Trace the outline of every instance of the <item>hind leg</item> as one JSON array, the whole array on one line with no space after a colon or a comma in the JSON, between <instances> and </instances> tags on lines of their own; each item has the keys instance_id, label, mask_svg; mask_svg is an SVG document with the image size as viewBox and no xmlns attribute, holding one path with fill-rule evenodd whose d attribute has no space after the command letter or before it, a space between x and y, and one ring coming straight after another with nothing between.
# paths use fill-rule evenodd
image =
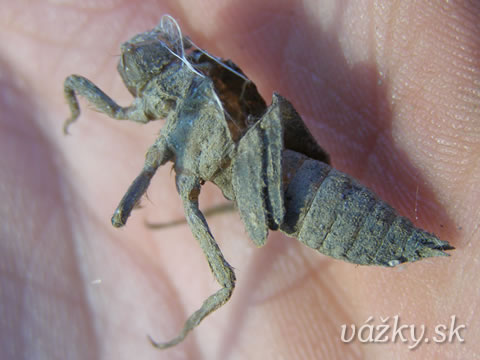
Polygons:
<instances>
[{"instance_id":1,"label":"hind leg","mask_svg":"<svg viewBox=\"0 0 480 360\"><path fill-rule=\"evenodd\" d=\"M201 307L188 318L183 328L177 337L167 342L163 343L156 342L150 339L154 346L161 349L171 347L183 341L187 334L193 329L208 315L220 307L228 301L232 293L235 286L235 275L232 268L226 261L210 231L206 221L198 206L198 197L200 190L200 184L197 178L181 175L177 177L177 186L184 205L186 219L191 229L194 236L199 243L206 257L213 275L222 288L207 298L203 303Z\"/></svg>"}]
</instances>

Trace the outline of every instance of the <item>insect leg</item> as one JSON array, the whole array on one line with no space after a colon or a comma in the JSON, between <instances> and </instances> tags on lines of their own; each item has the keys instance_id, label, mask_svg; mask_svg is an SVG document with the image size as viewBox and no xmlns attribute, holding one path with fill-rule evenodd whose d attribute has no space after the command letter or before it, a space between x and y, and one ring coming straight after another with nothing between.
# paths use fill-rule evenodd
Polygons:
<instances>
[{"instance_id":1,"label":"insect leg","mask_svg":"<svg viewBox=\"0 0 480 360\"><path fill-rule=\"evenodd\" d=\"M207 218L211 216L221 215L222 214L231 212L235 210L234 204L230 202L224 203L204 209L202 212L205 217ZM182 218L168 222L162 223L156 223L146 222L145 224L148 228L152 229L157 230L168 228L180 225L186 224L187 222L186 218Z\"/></svg>"},{"instance_id":2,"label":"insect leg","mask_svg":"<svg viewBox=\"0 0 480 360\"><path fill-rule=\"evenodd\" d=\"M121 107L93 83L89 80L82 76L76 75L71 75L65 79L64 86L64 94L71 111L71 116L65 122L63 127L64 133L68 133L68 127L80 116L80 110L76 95L76 93L86 98L87 101L95 107L95 109L107 115L112 118L119 120L130 120L142 123L148 122L149 120L144 113L142 107L135 103L133 105L126 107Z\"/></svg>"},{"instance_id":3,"label":"insect leg","mask_svg":"<svg viewBox=\"0 0 480 360\"><path fill-rule=\"evenodd\" d=\"M199 243L206 257L213 275L222 288L205 300L200 309L193 313L187 320L179 335L170 341L163 343L159 343L150 339L154 346L161 349L173 346L183 341L187 334L201 322L205 317L228 301L233 291L235 284L235 275L232 268L226 261L210 231L206 221L198 206L198 197L200 190L200 184L196 177L177 175L177 187L183 201L185 211L185 215L194 236Z\"/></svg>"},{"instance_id":4,"label":"insect leg","mask_svg":"<svg viewBox=\"0 0 480 360\"><path fill-rule=\"evenodd\" d=\"M157 169L171 159L172 155L167 147L165 139L161 136L160 136L147 152L144 166L141 172L133 182L128 189L114 213L111 220L113 227L119 227L124 226L132 210L146 191L150 183L150 181Z\"/></svg>"}]
</instances>

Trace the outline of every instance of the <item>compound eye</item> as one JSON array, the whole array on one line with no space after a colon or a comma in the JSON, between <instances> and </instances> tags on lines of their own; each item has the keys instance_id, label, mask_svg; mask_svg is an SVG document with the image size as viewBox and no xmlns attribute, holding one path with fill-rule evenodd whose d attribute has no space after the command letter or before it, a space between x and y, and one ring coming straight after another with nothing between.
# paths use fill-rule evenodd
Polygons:
<instances>
[{"instance_id":1,"label":"compound eye","mask_svg":"<svg viewBox=\"0 0 480 360\"><path fill-rule=\"evenodd\" d=\"M135 59L135 50L133 46L134 45L129 45L122 53L122 60L125 70L131 70L131 64L135 62L134 57Z\"/></svg>"}]
</instances>

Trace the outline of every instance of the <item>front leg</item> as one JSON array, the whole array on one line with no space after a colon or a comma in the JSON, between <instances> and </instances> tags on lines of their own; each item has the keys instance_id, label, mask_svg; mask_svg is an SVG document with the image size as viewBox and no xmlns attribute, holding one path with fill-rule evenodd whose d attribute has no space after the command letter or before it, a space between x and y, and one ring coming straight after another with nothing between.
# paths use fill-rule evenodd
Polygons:
<instances>
[{"instance_id":1,"label":"front leg","mask_svg":"<svg viewBox=\"0 0 480 360\"><path fill-rule=\"evenodd\" d=\"M202 305L200 309L193 313L187 320L183 328L177 337L168 342L160 343L150 340L155 347L163 349L173 346L183 341L187 334L201 322L205 317L228 301L233 291L235 284L235 275L232 268L226 261L210 231L206 221L198 206L198 198L200 190L200 184L199 179L189 176L177 175L177 188L183 201L186 218L194 236L199 243L206 257L213 275L222 288L207 298Z\"/></svg>"},{"instance_id":2,"label":"front leg","mask_svg":"<svg viewBox=\"0 0 480 360\"><path fill-rule=\"evenodd\" d=\"M144 166L141 172L133 182L128 189L114 213L111 220L113 227L120 227L125 225L128 217L135 206L146 191L154 174L159 167L174 157L168 146L164 137L160 136L147 152Z\"/></svg>"},{"instance_id":3,"label":"front leg","mask_svg":"<svg viewBox=\"0 0 480 360\"><path fill-rule=\"evenodd\" d=\"M121 107L93 83L89 80L82 76L76 75L72 75L67 77L64 83L64 94L71 111L71 116L65 121L63 129L64 133L68 133L68 127L80 116L80 110L76 95L77 94L82 96L99 111L107 115L112 118L119 120L130 120L142 123L146 123L150 120L145 114L143 110L144 108L141 100L136 100L131 106L125 107Z\"/></svg>"}]
</instances>

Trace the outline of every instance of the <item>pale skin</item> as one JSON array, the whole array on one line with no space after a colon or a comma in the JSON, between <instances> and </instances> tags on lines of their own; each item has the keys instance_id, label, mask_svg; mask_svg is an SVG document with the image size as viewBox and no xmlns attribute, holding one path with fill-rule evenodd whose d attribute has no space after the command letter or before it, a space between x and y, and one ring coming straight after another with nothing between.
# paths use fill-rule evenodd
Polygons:
<instances>
[{"instance_id":1,"label":"pale skin","mask_svg":"<svg viewBox=\"0 0 480 360\"><path fill-rule=\"evenodd\" d=\"M0 12L0 85L1 213L0 272L0 347L3 359L32 358L104 359L219 358L240 359L317 358L474 358L480 354L479 294L478 289L480 202L480 121L478 20L480 9L464 2L423 5L404 1L378 6L373 2L292 2L279 5L216 2L197 8L190 3L124 2L94 5L85 10L80 2L69 5L5 1ZM146 334L158 341L167 341L177 334L189 314L210 294L218 289L199 247L186 225L155 231L145 228L144 221L174 221L183 215L169 164L156 173L143 208L134 212L123 230L111 228L110 218L124 192L143 165L144 155L162 124L161 120L145 126L115 121L82 105L82 114L64 138L61 125L69 113L63 98L63 79L72 73L84 75L124 106L131 101L115 69L120 42L153 27L165 11L173 15L195 42L213 53L233 59L256 84L269 103L274 90L293 102L320 144L330 153L333 165L362 181L421 227L434 232L457 248L450 258L438 258L404 266L402 270L355 266L325 257L292 240L273 232L266 246L258 250L246 236L238 215L227 213L207 220L226 258L236 270L237 286L229 303L201 323L181 345L162 352L151 347ZM422 344L413 352L403 342L364 345L357 339L346 345L340 341L341 324L362 324L372 315L378 325L383 317L399 315L402 324L425 325L428 338L437 324L449 325L453 314L467 328L460 332L466 343ZM202 207L221 202L221 194L208 186L199 198Z\"/></svg>"}]
</instances>

